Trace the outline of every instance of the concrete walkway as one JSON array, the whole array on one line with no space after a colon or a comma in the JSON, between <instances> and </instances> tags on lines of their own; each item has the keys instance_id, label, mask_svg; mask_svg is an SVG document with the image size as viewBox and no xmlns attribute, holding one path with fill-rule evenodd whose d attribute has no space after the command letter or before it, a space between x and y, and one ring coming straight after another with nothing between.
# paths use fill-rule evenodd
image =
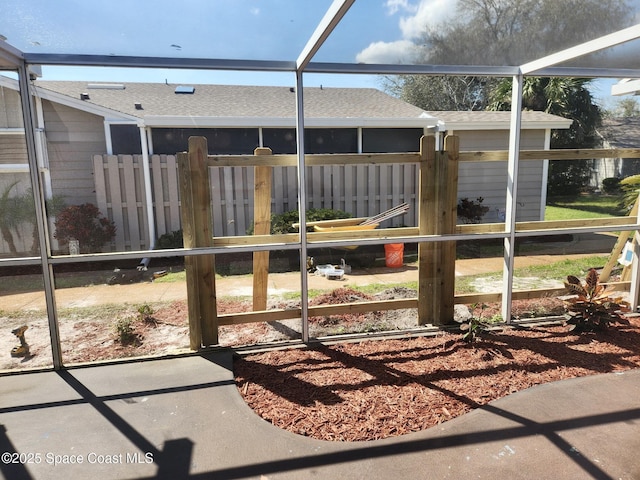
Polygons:
<instances>
[{"instance_id":1,"label":"concrete walkway","mask_svg":"<svg viewBox=\"0 0 640 480\"><path fill-rule=\"evenodd\" d=\"M640 478L640 402L640 371L594 376L538 386L503 398L468 414L425 431L380 441L349 443L324 442L303 437L278 429L259 418L245 405L233 381L230 352L219 352L205 355L12 376L0 377L0 442L3 453L0 474L4 479L253 479L260 480L349 479L461 479L474 478L499 480L538 479L614 479L631 480Z\"/></svg>"}]
</instances>

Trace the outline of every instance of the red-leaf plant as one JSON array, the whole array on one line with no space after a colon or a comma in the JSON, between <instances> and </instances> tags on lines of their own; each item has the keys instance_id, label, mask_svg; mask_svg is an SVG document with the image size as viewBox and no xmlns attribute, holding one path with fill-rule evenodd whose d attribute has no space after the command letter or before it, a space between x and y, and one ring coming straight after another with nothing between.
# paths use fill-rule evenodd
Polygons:
<instances>
[{"instance_id":1,"label":"red-leaf plant","mask_svg":"<svg viewBox=\"0 0 640 480\"><path fill-rule=\"evenodd\" d=\"M66 245L71 239L75 239L79 241L81 253L87 253L100 251L101 247L114 238L116 231L115 223L104 217L96 206L90 203L86 203L81 205L72 205L65 208L58 214L55 223L56 230L54 236L62 245Z\"/></svg>"},{"instance_id":2,"label":"red-leaf plant","mask_svg":"<svg viewBox=\"0 0 640 480\"><path fill-rule=\"evenodd\" d=\"M570 330L579 332L598 331L605 330L612 322L623 323L629 323L623 318L622 313L630 311L629 304L620 297L610 296L611 292L599 283L599 275L595 269L590 269L583 284L576 276L569 275L564 285L572 296L564 300L568 317L567 324L571 325Z\"/></svg>"}]
</instances>

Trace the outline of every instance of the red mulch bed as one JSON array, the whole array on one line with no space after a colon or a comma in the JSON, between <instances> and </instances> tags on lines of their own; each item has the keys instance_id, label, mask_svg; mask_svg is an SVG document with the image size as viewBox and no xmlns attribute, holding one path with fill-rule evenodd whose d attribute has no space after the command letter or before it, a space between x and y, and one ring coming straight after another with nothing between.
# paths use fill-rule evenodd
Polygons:
<instances>
[{"instance_id":1,"label":"red mulch bed","mask_svg":"<svg viewBox=\"0 0 640 480\"><path fill-rule=\"evenodd\" d=\"M319 344L312 347L260 353L235 358L236 383L242 396L258 415L274 425L295 433L319 439L337 441L365 441L400 435L426 429L470 411L491 401L538 384L575 377L640 368L640 318L630 315L629 325L615 324L605 332L576 334L564 326L540 326L523 329L507 329L487 335L473 344L463 343L457 333L442 333L432 337L376 340L330 345Z\"/></svg>"}]
</instances>

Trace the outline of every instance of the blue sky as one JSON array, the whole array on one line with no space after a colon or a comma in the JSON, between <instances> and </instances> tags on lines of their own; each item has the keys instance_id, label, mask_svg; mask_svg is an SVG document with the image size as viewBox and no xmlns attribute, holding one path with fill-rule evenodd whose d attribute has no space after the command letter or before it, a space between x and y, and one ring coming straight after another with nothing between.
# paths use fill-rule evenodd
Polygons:
<instances>
[{"instance_id":1,"label":"blue sky","mask_svg":"<svg viewBox=\"0 0 640 480\"><path fill-rule=\"evenodd\" d=\"M333 0L179 0L1 0L3 13L0 17L0 32L10 44L24 51L37 52L130 55L196 58L221 58L275 60L295 60ZM414 52L414 44L426 25L435 26L455 14L457 0L357 0L313 60L321 62L407 63ZM291 85L295 82L293 74L218 71L212 72L165 69L161 70L45 67L43 71L45 80L140 81L150 82ZM365 75L307 75L304 84L312 86L380 87L380 77ZM597 95L607 97L611 82L602 82Z\"/></svg>"}]
</instances>

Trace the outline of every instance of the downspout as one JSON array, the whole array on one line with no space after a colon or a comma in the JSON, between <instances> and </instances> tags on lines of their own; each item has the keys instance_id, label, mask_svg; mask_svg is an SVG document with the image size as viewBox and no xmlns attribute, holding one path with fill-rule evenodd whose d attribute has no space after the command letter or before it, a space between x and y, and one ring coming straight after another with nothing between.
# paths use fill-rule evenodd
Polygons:
<instances>
[{"instance_id":1,"label":"downspout","mask_svg":"<svg viewBox=\"0 0 640 480\"><path fill-rule=\"evenodd\" d=\"M149 237L149 243L148 250L154 250L156 245L155 219L154 218L153 210L150 167L146 127L140 125L140 135L142 151L142 159L143 177L145 193L145 203L147 207L147 221ZM143 258L139 264L138 269L143 269L147 268L151 258Z\"/></svg>"}]
</instances>

